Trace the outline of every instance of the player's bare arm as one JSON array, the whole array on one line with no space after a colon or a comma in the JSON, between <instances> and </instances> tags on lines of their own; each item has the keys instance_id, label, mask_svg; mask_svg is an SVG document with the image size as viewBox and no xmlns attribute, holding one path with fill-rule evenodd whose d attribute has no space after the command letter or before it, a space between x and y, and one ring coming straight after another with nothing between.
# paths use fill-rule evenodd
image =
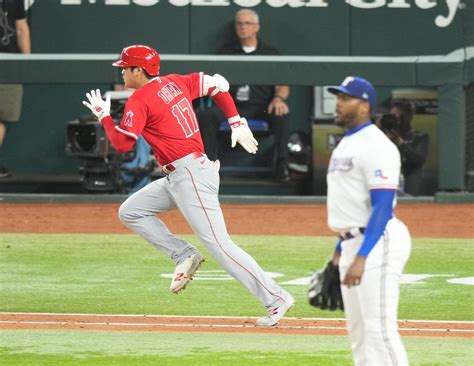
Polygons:
<instances>
[{"instance_id":1,"label":"player's bare arm","mask_svg":"<svg viewBox=\"0 0 474 366\"><path fill-rule=\"evenodd\" d=\"M31 52L31 42L30 31L28 23L26 19L25 17L25 19L21 19L17 20L15 26L16 26L17 38L18 47L21 53L26 54L30 54Z\"/></svg>"}]
</instances>

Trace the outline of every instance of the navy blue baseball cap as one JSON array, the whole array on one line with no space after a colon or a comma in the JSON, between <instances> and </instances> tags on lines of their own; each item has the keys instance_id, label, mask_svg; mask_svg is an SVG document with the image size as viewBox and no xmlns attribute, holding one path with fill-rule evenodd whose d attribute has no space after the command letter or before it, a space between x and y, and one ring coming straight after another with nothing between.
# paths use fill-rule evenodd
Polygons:
<instances>
[{"instance_id":1,"label":"navy blue baseball cap","mask_svg":"<svg viewBox=\"0 0 474 366\"><path fill-rule=\"evenodd\" d=\"M367 80L363 78L355 76L347 76L339 87L330 87L326 90L333 94L343 93L348 95L368 102L371 108L374 109L376 105L376 92L372 84Z\"/></svg>"}]
</instances>

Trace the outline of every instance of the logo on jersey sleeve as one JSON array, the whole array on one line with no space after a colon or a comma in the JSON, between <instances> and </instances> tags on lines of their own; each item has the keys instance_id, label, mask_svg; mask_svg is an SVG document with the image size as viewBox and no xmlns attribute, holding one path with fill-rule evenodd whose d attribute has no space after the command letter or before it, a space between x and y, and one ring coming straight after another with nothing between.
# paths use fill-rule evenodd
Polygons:
<instances>
[{"instance_id":1,"label":"logo on jersey sleeve","mask_svg":"<svg viewBox=\"0 0 474 366\"><path fill-rule=\"evenodd\" d=\"M347 172L353 169L354 164L353 163L353 157L344 157L338 158L332 157L329 164L328 170L329 174L331 172L338 171Z\"/></svg>"},{"instance_id":2,"label":"logo on jersey sleeve","mask_svg":"<svg viewBox=\"0 0 474 366\"><path fill-rule=\"evenodd\" d=\"M375 169L374 175L375 177L380 178L384 180L388 179L388 177L384 175L383 171L381 169L377 169L376 171Z\"/></svg>"},{"instance_id":3,"label":"logo on jersey sleeve","mask_svg":"<svg viewBox=\"0 0 474 366\"><path fill-rule=\"evenodd\" d=\"M126 113L126 117L125 117L123 125L127 127L132 127L133 122L133 118L134 114L131 110Z\"/></svg>"}]
</instances>

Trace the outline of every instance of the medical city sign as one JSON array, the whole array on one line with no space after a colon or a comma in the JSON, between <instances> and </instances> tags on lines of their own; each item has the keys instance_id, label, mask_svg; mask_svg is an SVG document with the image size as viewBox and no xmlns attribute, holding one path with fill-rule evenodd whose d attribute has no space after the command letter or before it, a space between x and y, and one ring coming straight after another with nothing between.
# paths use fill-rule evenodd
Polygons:
<instances>
[{"instance_id":1,"label":"medical city sign","mask_svg":"<svg viewBox=\"0 0 474 366\"><path fill-rule=\"evenodd\" d=\"M439 27L446 27L451 24L459 9L465 8L465 3L460 0L344 0L347 4L353 7L361 9L375 9L385 7L392 9L407 9L415 7L424 10L431 9L437 7L440 9L440 13L435 17L434 23ZM286 6L293 8L307 7L308 8L322 8L329 7L332 0L232 0L169 0L168 2L172 5L180 7L189 5L194 6L228 6L232 3L242 7L250 8L264 3L271 7L278 8ZM152 6L158 4L161 0L101 0L107 5L129 5L134 4L140 6ZM60 0L61 5L71 5L94 4L98 2L97 0Z\"/></svg>"}]
</instances>

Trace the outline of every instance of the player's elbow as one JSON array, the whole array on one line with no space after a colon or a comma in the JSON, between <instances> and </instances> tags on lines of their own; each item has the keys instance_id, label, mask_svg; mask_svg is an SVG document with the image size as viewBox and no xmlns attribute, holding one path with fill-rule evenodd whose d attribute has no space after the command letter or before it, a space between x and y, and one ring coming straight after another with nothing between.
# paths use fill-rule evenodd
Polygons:
<instances>
[{"instance_id":1,"label":"player's elbow","mask_svg":"<svg viewBox=\"0 0 474 366\"><path fill-rule=\"evenodd\" d=\"M113 145L115 149L118 153L123 154L129 152L132 148L135 142L135 140L131 140L127 139L126 141L123 141L119 143L117 143Z\"/></svg>"},{"instance_id":2,"label":"player's elbow","mask_svg":"<svg viewBox=\"0 0 474 366\"><path fill-rule=\"evenodd\" d=\"M204 95L210 95L212 97L219 93L225 93L229 91L230 86L228 81L221 75L217 74L212 76L204 75L203 87L204 91Z\"/></svg>"}]
</instances>

